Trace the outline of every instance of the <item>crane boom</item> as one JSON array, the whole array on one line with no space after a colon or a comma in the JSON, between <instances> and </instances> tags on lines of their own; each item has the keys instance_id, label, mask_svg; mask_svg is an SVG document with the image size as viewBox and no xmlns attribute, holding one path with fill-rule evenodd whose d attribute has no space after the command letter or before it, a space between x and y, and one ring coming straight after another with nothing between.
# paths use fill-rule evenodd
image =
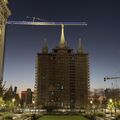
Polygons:
<instances>
[{"instance_id":1,"label":"crane boom","mask_svg":"<svg viewBox=\"0 0 120 120\"><path fill-rule=\"evenodd\" d=\"M120 79L120 77L104 77L104 81L109 80L116 79Z\"/></svg>"},{"instance_id":2,"label":"crane boom","mask_svg":"<svg viewBox=\"0 0 120 120\"><path fill-rule=\"evenodd\" d=\"M56 25L54 26L63 24L65 25L70 26L87 26L87 23L85 22L39 22L35 21L37 22L31 21L33 22L29 21L8 21L7 24L11 24L20 25L32 25L36 26L43 25L52 25L52 26Z\"/></svg>"}]
</instances>

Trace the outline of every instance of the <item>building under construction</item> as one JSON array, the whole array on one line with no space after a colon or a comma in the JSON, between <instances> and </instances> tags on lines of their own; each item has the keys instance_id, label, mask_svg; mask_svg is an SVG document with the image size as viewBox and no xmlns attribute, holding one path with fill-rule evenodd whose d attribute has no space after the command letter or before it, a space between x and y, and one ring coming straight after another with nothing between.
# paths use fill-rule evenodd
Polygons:
<instances>
[{"instance_id":1,"label":"building under construction","mask_svg":"<svg viewBox=\"0 0 120 120\"><path fill-rule=\"evenodd\" d=\"M36 69L36 79L35 86L36 102L35 102L37 107L42 108L46 108L46 109L50 108L55 109L78 109L87 105L88 101L89 85L89 67L88 54L83 52L83 49L80 41L79 46L76 53L74 53L72 49L67 46L64 35L64 27L62 24L61 36L59 44L55 49L54 48L50 54L48 51L48 47L46 41L45 42L42 49L42 52L37 54Z\"/></svg>"},{"instance_id":2,"label":"building under construction","mask_svg":"<svg viewBox=\"0 0 120 120\"><path fill-rule=\"evenodd\" d=\"M5 47L4 49L5 43L5 37L4 39L5 33L5 27L7 20L11 13L7 5L8 1L6 0L0 0L0 82L4 81L3 80L3 72L4 58L4 51Z\"/></svg>"}]
</instances>

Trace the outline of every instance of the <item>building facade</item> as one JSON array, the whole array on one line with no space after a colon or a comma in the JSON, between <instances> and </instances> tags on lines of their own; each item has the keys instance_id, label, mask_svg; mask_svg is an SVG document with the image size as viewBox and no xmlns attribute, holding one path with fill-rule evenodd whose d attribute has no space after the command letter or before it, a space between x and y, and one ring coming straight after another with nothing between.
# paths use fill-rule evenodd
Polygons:
<instances>
[{"instance_id":1,"label":"building facade","mask_svg":"<svg viewBox=\"0 0 120 120\"><path fill-rule=\"evenodd\" d=\"M61 36L59 46L52 50L52 53L50 53L49 54L46 40L42 49L42 52L37 54L36 71L36 80L35 84L36 104L40 108L44 108L63 109L78 109L81 107L86 106L88 102L89 82L89 67L88 54L84 53L82 47L80 43L76 53L74 53L72 49L67 46L64 35L64 27L62 24Z\"/></svg>"},{"instance_id":2,"label":"building facade","mask_svg":"<svg viewBox=\"0 0 120 120\"><path fill-rule=\"evenodd\" d=\"M5 42L5 27L7 20L11 13L7 6L8 1L6 0L0 0L0 81L4 80L3 79L3 70L4 60L4 56Z\"/></svg>"},{"instance_id":3,"label":"building facade","mask_svg":"<svg viewBox=\"0 0 120 120\"><path fill-rule=\"evenodd\" d=\"M32 104L32 94L33 94L30 88L28 88L27 91L21 91L21 105L22 107L29 106Z\"/></svg>"}]
</instances>

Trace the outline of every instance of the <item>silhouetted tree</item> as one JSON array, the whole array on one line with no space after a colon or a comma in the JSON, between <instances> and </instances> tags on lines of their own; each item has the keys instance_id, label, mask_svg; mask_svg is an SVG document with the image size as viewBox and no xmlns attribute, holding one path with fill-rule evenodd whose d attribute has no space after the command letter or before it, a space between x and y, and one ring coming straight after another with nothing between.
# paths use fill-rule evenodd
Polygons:
<instances>
[{"instance_id":1,"label":"silhouetted tree","mask_svg":"<svg viewBox=\"0 0 120 120\"><path fill-rule=\"evenodd\" d=\"M5 83L7 82L2 83L4 82L0 81L0 97L4 97L3 96L6 90L5 87Z\"/></svg>"}]
</instances>

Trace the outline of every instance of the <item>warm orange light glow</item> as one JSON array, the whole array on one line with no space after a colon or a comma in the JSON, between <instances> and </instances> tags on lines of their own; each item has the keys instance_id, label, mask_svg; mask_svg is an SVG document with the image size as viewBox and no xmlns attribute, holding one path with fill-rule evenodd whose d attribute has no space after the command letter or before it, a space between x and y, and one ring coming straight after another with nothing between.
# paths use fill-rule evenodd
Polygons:
<instances>
[{"instance_id":1,"label":"warm orange light glow","mask_svg":"<svg viewBox=\"0 0 120 120\"><path fill-rule=\"evenodd\" d=\"M112 99L109 99L109 102L112 103L113 102Z\"/></svg>"},{"instance_id":2,"label":"warm orange light glow","mask_svg":"<svg viewBox=\"0 0 120 120\"><path fill-rule=\"evenodd\" d=\"M91 99L90 104L93 104L93 101Z\"/></svg>"},{"instance_id":3,"label":"warm orange light glow","mask_svg":"<svg viewBox=\"0 0 120 120\"><path fill-rule=\"evenodd\" d=\"M33 99L32 103L35 104L35 101Z\"/></svg>"},{"instance_id":4,"label":"warm orange light glow","mask_svg":"<svg viewBox=\"0 0 120 120\"><path fill-rule=\"evenodd\" d=\"M13 97L12 102L15 102L15 98L14 99Z\"/></svg>"}]
</instances>

